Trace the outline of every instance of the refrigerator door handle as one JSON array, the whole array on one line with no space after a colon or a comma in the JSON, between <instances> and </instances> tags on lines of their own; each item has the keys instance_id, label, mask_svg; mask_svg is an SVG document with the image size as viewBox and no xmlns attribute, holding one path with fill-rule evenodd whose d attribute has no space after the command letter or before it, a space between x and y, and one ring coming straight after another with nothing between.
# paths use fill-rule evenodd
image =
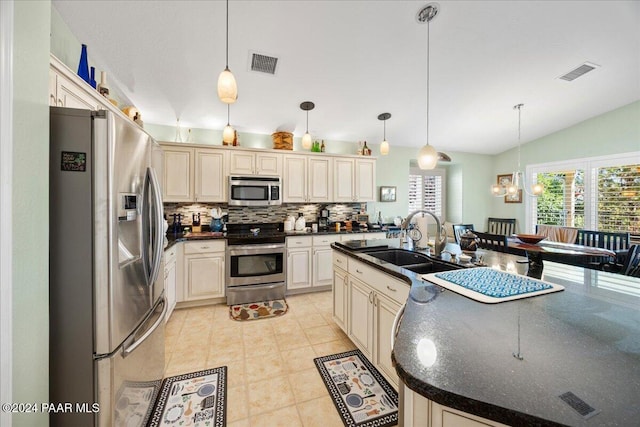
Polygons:
<instances>
[{"instance_id":1,"label":"refrigerator door handle","mask_svg":"<svg viewBox=\"0 0 640 427\"><path fill-rule=\"evenodd\" d=\"M152 189L153 205L152 207L154 211L151 214L153 220L152 229L150 234L153 240L153 250L149 284L152 287L158 276L162 261L164 236L163 206L159 183L155 171L152 167L147 167L147 178Z\"/></svg>"},{"instance_id":2,"label":"refrigerator door handle","mask_svg":"<svg viewBox=\"0 0 640 427\"><path fill-rule=\"evenodd\" d=\"M123 357L126 357L138 348L148 337L152 335L157 328L163 323L168 309L168 305L166 299L164 296L159 304L162 304L162 311L158 318L154 323L143 335L138 338L136 336L140 329L146 325L146 322L143 322L138 329L132 335L131 341L127 340L123 343Z\"/></svg>"}]
</instances>

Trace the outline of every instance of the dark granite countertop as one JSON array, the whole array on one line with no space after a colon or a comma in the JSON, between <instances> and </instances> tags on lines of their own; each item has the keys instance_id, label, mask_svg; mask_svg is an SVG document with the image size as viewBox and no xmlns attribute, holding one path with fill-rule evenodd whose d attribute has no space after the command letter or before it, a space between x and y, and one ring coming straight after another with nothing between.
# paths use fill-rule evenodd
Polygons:
<instances>
[{"instance_id":1,"label":"dark granite countertop","mask_svg":"<svg viewBox=\"0 0 640 427\"><path fill-rule=\"evenodd\" d=\"M495 304L480 303L420 279L419 275L335 244L333 248L389 273L405 277L407 283L411 283L410 293L396 339L393 355L399 377L414 391L438 403L509 425L640 426L640 279L544 261L542 280L565 286L562 292ZM480 250L489 266L513 272L526 273L527 264L517 263L523 257ZM558 397L570 391L596 410L596 414L587 419Z\"/></svg>"}]
</instances>

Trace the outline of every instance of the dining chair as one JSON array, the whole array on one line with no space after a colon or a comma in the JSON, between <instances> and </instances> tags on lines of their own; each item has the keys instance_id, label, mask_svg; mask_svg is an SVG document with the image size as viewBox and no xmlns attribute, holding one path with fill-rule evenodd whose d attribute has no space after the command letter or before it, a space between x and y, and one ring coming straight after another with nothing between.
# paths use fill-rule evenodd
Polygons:
<instances>
[{"instance_id":1,"label":"dining chair","mask_svg":"<svg viewBox=\"0 0 640 427\"><path fill-rule=\"evenodd\" d=\"M460 242L460 235L464 233L467 229L473 231L474 229L474 225L472 224L454 224L453 227L453 231L455 239L455 242L459 244Z\"/></svg>"},{"instance_id":2,"label":"dining chair","mask_svg":"<svg viewBox=\"0 0 640 427\"><path fill-rule=\"evenodd\" d=\"M488 217L488 233L495 234L499 234L507 236L513 235L516 231L516 218L496 218Z\"/></svg>"},{"instance_id":3,"label":"dining chair","mask_svg":"<svg viewBox=\"0 0 640 427\"><path fill-rule=\"evenodd\" d=\"M635 277L640 277L640 245L635 244L630 246L623 263L603 263L601 269L605 271L623 274L623 275Z\"/></svg>"},{"instance_id":4,"label":"dining chair","mask_svg":"<svg viewBox=\"0 0 640 427\"><path fill-rule=\"evenodd\" d=\"M478 235L479 241L478 246L483 249L487 249L496 251L501 252L507 252L507 235L499 234L486 233L474 231L474 234Z\"/></svg>"}]
</instances>

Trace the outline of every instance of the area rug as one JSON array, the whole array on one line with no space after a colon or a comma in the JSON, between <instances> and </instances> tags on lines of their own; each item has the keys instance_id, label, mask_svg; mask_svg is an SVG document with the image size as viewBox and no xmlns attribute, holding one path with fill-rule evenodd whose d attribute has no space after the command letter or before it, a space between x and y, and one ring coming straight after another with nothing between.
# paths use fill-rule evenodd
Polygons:
<instances>
[{"instance_id":1,"label":"area rug","mask_svg":"<svg viewBox=\"0 0 640 427\"><path fill-rule=\"evenodd\" d=\"M163 382L159 396L151 418L148 427L167 426L222 427L226 425L226 388L227 366L200 371L166 378Z\"/></svg>"},{"instance_id":2,"label":"area rug","mask_svg":"<svg viewBox=\"0 0 640 427\"><path fill-rule=\"evenodd\" d=\"M395 390L359 350L355 350L347 352L315 358L314 361L324 383L345 426L370 427L378 427L396 425L398 421L398 396Z\"/></svg>"},{"instance_id":3,"label":"area rug","mask_svg":"<svg viewBox=\"0 0 640 427\"><path fill-rule=\"evenodd\" d=\"M280 299L276 300L235 305L230 306L230 317L235 320L240 321L260 319L284 315L288 310L288 305L284 299Z\"/></svg>"}]
</instances>

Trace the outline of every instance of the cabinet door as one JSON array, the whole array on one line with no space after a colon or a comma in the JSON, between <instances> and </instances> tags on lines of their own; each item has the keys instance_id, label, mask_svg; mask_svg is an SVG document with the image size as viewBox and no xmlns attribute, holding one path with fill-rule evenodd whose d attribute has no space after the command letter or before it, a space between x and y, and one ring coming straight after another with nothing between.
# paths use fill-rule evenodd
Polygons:
<instances>
[{"instance_id":1,"label":"cabinet door","mask_svg":"<svg viewBox=\"0 0 640 427\"><path fill-rule=\"evenodd\" d=\"M187 202L194 201L194 193L192 177L193 163L193 149L176 147L162 147L165 151L164 157L163 188L163 202Z\"/></svg>"},{"instance_id":2,"label":"cabinet door","mask_svg":"<svg viewBox=\"0 0 640 427\"><path fill-rule=\"evenodd\" d=\"M62 75L58 74L56 80L56 96L58 101L57 104L64 107L94 110L97 110L98 102L85 91L89 89L94 90L89 86L83 88L77 85L73 82Z\"/></svg>"},{"instance_id":3,"label":"cabinet door","mask_svg":"<svg viewBox=\"0 0 640 427\"><path fill-rule=\"evenodd\" d=\"M284 189L283 194L283 202L295 203L306 202L307 200L307 160L305 156L284 156L284 168L283 185Z\"/></svg>"},{"instance_id":4,"label":"cabinet door","mask_svg":"<svg viewBox=\"0 0 640 427\"><path fill-rule=\"evenodd\" d=\"M391 332L393 325L394 319L401 307L399 304L379 294L376 294L374 304L374 340L375 344L374 357L374 364L386 377L393 385L398 386L398 377L391 361Z\"/></svg>"},{"instance_id":5,"label":"cabinet door","mask_svg":"<svg viewBox=\"0 0 640 427\"><path fill-rule=\"evenodd\" d=\"M226 202L226 180L224 168L225 162L225 151L219 150L206 150L198 149L195 153L195 201L200 202Z\"/></svg>"},{"instance_id":6,"label":"cabinet door","mask_svg":"<svg viewBox=\"0 0 640 427\"><path fill-rule=\"evenodd\" d=\"M375 160L371 159L356 159L355 164L355 184L356 192L355 196L357 201L364 202L371 202L375 201L375 182L376 178L375 173Z\"/></svg>"},{"instance_id":7,"label":"cabinet door","mask_svg":"<svg viewBox=\"0 0 640 427\"><path fill-rule=\"evenodd\" d=\"M333 165L334 171L333 189L334 199L335 202L351 202L355 201L354 186L354 168L355 166L354 159L342 159L336 158Z\"/></svg>"},{"instance_id":8,"label":"cabinet door","mask_svg":"<svg viewBox=\"0 0 640 427\"><path fill-rule=\"evenodd\" d=\"M231 151L229 157L229 174L240 175L253 175L255 171L255 156L253 152L243 151Z\"/></svg>"},{"instance_id":9,"label":"cabinet door","mask_svg":"<svg viewBox=\"0 0 640 427\"><path fill-rule=\"evenodd\" d=\"M371 361L372 354L373 328L373 290L361 282L350 277L348 291L348 336Z\"/></svg>"},{"instance_id":10,"label":"cabinet door","mask_svg":"<svg viewBox=\"0 0 640 427\"><path fill-rule=\"evenodd\" d=\"M187 301L209 298L224 297L224 277L225 257L224 253L211 253L207 254L185 255L185 271L186 297Z\"/></svg>"},{"instance_id":11,"label":"cabinet door","mask_svg":"<svg viewBox=\"0 0 640 427\"><path fill-rule=\"evenodd\" d=\"M330 202L332 199L332 184L333 180L332 171L332 159L320 157L319 158L311 157L308 160L308 201L313 202Z\"/></svg>"},{"instance_id":12,"label":"cabinet door","mask_svg":"<svg viewBox=\"0 0 640 427\"><path fill-rule=\"evenodd\" d=\"M291 249L287 249L287 289L297 289L310 288L312 284L311 279L311 254L312 248L308 247L307 248Z\"/></svg>"},{"instance_id":13,"label":"cabinet door","mask_svg":"<svg viewBox=\"0 0 640 427\"><path fill-rule=\"evenodd\" d=\"M165 294L167 301L168 308L166 313L165 322L168 321L176 304L176 279L177 271L176 262L175 260L167 264L165 268Z\"/></svg>"},{"instance_id":14,"label":"cabinet door","mask_svg":"<svg viewBox=\"0 0 640 427\"><path fill-rule=\"evenodd\" d=\"M333 277L332 272L328 267L332 265L332 249L328 246L313 249L313 286L322 286L331 285Z\"/></svg>"},{"instance_id":15,"label":"cabinet door","mask_svg":"<svg viewBox=\"0 0 640 427\"><path fill-rule=\"evenodd\" d=\"M280 176L282 173L282 155L278 153L255 153L255 162L256 174L261 175L267 175Z\"/></svg>"},{"instance_id":16,"label":"cabinet door","mask_svg":"<svg viewBox=\"0 0 640 427\"><path fill-rule=\"evenodd\" d=\"M50 68L49 71L49 106L62 106L62 102L60 99L60 105L58 104L57 93L57 74L54 70Z\"/></svg>"},{"instance_id":17,"label":"cabinet door","mask_svg":"<svg viewBox=\"0 0 640 427\"><path fill-rule=\"evenodd\" d=\"M336 323L343 331L347 332L346 316L347 308L347 301L348 283L347 274L345 271L338 268L333 268L333 318Z\"/></svg>"}]
</instances>

